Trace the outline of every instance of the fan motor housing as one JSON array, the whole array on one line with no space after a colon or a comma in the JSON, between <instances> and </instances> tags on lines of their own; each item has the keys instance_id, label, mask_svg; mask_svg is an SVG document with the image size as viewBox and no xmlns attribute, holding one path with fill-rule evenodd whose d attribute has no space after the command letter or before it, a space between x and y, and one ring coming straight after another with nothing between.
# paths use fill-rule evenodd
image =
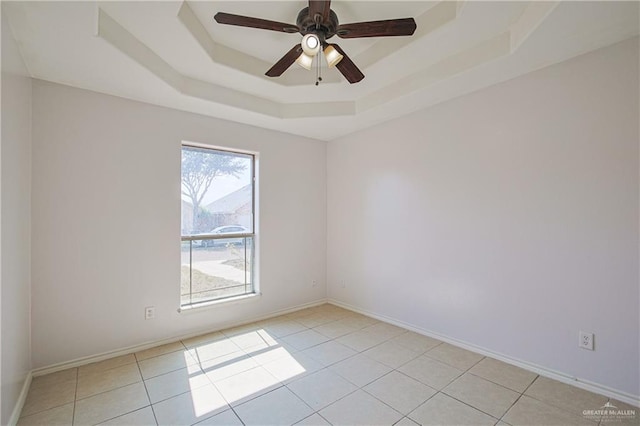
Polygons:
<instances>
[{"instance_id":1,"label":"fan motor housing","mask_svg":"<svg viewBox=\"0 0 640 426\"><path fill-rule=\"evenodd\" d=\"M328 19L323 22L316 23L313 17L309 16L309 8L305 7L299 13L296 22L300 32L303 36L310 33L316 35L323 41L328 39L335 35L338 27L338 18L334 11L330 10Z\"/></svg>"}]
</instances>

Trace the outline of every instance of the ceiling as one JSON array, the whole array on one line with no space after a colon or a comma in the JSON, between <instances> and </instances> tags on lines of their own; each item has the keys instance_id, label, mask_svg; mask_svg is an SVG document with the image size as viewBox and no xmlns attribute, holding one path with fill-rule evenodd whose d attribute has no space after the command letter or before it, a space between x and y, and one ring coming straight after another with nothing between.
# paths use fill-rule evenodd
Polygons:
<instances>
[{"instance_id":1,"label":"ceiling","mask_svg":"<svg viewBox=\"0 0 640 426\"><path fill-rule=\"evenodd\" d=\"M291 23L307 2L299 1L30 2L3 2L3 7L31 77L327 141L386 120L400 116L637 35L639 31L639 2L600 1L579 2L395 1L333 1L331 6L343 23L409 17L416 18L417 32L411 37L335 39L367 77L359 83L351 85L334 69L322 69L323 82L315 87L315 73L294 65L279 78L269 78L263 74L301 39L300 35L215 24L212 16L219 11Z\"/></svg>"}]
</instances>

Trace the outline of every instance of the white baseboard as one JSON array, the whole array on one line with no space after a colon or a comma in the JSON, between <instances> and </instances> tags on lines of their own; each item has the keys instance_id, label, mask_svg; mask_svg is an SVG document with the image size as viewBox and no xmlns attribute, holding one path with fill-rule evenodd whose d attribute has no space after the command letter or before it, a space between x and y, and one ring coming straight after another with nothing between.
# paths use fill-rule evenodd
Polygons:
<instances>
[{"instance_id":1,"label":"white baseboard","mask_svg":"<svg viewBox=\"0 0 640 426\"><path fill-rule=\"evenodd\" d=\"M327 299L323 298L315 301L295 306L295 307L278 310L262 316L254 317L238 322L222 324L213 328L209 328L193 332L187 334L127 347L103 353L80 358L35 369L31 372L34 378L40 376L71 368L77 367L119 356L125 355L144 350L161 345L175 342L208 333L227 329L251 323L294 312L303 309L327 303Z\"/></svg>"},{"instance_id":2,"label":"white baseboard","mask_svg":"<svg viewBox=\"0 0 640 426\"><path fill-rule=\"evenodd\" d=\"M408 323L382 315L333 299L329 298L328 303L392 324L420 334L440 340L458 347L472 351L504 362L524 369L540 375L549 378L592 392L610 397L625 403L640 407L640 396L631 394L611 388L607 386L585 380L526 361L518 359L466 342L428 330L420 328Z\"/></svg>"},{"instance_id":3,"label":"white baseboard","mask_svg":"<svg viewBox=\"0 0 640 426\"><path fill-rule=\"evenodd\" d=\"M8 426L15 426L18 421L28 393L33 376L31 371L28 372L24 382L20 393L12 412L8 422Z\"/></svg>"},{"instance_id":4,"label":"white baseboard","mask_svg":"<svg viewBox=\"0 0 640 426\"><path fill-rule=\"evenodd\" d=\"M14 425L17 421L25 401L32 378L70 368L78 367L110 358L136 352L160 345L174 342L210 332L218 331L286 314L325 303L329 303L406 329L496 359L546 377L596 393L601 394L632 405L640 407L640 397L599 384L575 377L526 361L518 359L466 342L428 330L420 328L408 323L382 315L333 299L322 299L273 312L239 322L225 324L217 327L157 341L145 343L95 355L36 369L29 373L24 385L18 401L12 413L9 424Z\"/></svg>"}]
</instances>

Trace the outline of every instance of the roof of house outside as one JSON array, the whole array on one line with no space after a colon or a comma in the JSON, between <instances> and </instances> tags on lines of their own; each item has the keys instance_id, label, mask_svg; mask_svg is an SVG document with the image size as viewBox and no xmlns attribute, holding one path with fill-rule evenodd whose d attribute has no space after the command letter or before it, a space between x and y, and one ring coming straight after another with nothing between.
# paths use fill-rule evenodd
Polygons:
<instances>
[{"instance_id":1,"label":"roof of house outside","mask_svg":"<svg viewBox=\"0 0 640 426\"><path fill-rule=\"evenodd\" d=\"M252 201L252 185L249 184L207 205L205 208L212 213L233 213Z\"/></svg>"}]
</instances>

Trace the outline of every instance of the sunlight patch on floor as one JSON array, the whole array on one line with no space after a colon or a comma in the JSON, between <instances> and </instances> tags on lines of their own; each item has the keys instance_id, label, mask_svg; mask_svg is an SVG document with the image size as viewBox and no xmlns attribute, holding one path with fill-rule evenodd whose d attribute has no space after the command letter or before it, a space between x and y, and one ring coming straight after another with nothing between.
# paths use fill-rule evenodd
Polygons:
<instances>
[{"instance_id":1,"label":"sunlight patch on floor","mask_svg":"<svg viewBox=\"0 0 640 426\"><path fill-rule=\"evenodd\" d=\"M243 402L265 393L280 386L284 380L288 380L305 373L306 369L296 360L295 356L264 329L254 329L245 331L228 337L220 336L216 340L200 343L185 353L185 358L192 356L198 363L190 367L190 383L194 414L198 417L222 408L227 403L233 405ZM214 386L202 386L201 378L204 374Z\"/></svg>"}]
</instances>

